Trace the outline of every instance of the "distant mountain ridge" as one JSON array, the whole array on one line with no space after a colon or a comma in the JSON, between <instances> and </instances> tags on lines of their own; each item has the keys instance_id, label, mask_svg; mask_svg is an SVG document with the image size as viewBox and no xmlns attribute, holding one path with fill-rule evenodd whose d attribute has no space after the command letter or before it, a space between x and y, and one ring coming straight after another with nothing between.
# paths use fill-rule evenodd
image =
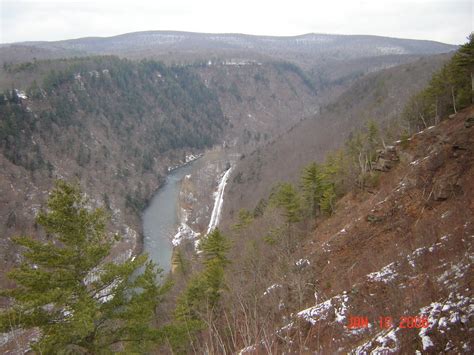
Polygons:
<instances>
[{"instance_id":1,"label":"distant mountain ridge","mask_svg":"<svg viewBox=\"0 0 474 355\"><path fill-rule=\"evenodd\" d=\"M189 52L212 51L216 50L247 51L265 55L274 55L282 52L305 55L323 54L343 59L368 57L399 54L411 55L416 54L426 55L431 54L443 53L455 50L457 46L433 41L405 39L366 35L317 34L313 33L295 36L264 36L240 34L218 34L172 31L145 31L122 34L110 37L89 37L49 42L43 41L13 43L9 46L23 45L54 51L62 51L67 50L89 54L126 54L130 52L151 51L185 51Z\"/></svg>"}]
</instances>

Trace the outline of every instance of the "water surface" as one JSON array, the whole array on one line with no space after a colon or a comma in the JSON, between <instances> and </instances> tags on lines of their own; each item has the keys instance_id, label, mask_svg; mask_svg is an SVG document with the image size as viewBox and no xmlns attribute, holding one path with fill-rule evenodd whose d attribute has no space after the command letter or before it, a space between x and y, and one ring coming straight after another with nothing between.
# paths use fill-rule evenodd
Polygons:
<instances>
[{"instance_id":1,"label":"water surface","mask_svg":"<svg viewBox=\"0 0 474 355\"><path fill-rule=\"evenodd\" d=\"M144 235L144 252L149 253L149 258L155 262L159 267L163 269L165 274L170 271L173 246L171 242L172 238L176 234L179 223L179 204L180 182L184 176L191 173L193 166L196 162L193 162L182 167L173 170L167 177L164 185L156 192L149 205L144 212L142 219Z\"/></svg>"}]
</instances>

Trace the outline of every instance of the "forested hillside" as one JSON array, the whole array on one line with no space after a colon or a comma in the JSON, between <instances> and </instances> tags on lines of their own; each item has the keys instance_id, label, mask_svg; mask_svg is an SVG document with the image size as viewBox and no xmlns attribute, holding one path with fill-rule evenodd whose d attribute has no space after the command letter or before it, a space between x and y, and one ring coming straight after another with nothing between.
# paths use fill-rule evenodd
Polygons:
<instances>
[{"instance_id":1,"label":"forested hillside","mask_svg":"<svg viewBox=\"0 0 474 355\"><path fill-rule=\"evenodd\" d=\"M0 48L0 268L10 273L1 272L0 351L33 349L38 352L105 353L111 352L166 353L265 353L376 350L409 350L458 351L470 349L468 324L472 317L467 277L469 268L472 228L472 131L474 123L472 103L473 37L455 54L445 53L454 47L429 41L416 41L370 36L310 35L278 38L237 35L209 35L174 32L147 32L107 38L87 38L69 41L23 43L17 53L10 44ZM171 271L165 280L142 252L141 214L169 172L203 154L202 166L183 176L177 186L177 212L192 236L174 245ZM350 312L364 316L419 316L423 318L420 332L406 336L395 330L347 330ZM224 209L218 229L207 228L211 213L218 223L222 204ZM419 287L424 290L405 294L399 290ZM367 297L374 297L373 307L367 307ZM426 317L434 327L424 327ZM198 226L202 235L188 227Z\"/></svg>"},{"instance_id":2,"label":"forested hillside","mask_svg":"<svg viewBox=\"0 0 474 355\"><path fill-rule=\"evenodd\" d=\"M224 117L215 93L208 89L197 76L186 68L168 67L153 61L132 62L112 57L96 57L91 58L47 61L15 66L7 69L20 75L26 72L34 79L28 87L6 89L0 97L0 110L1 188L2 252L13 261L7 236L32 230L34 216L55 178L80 181L96 204L106 204L115 224L126 236L121 252L129 253L137 247L139 228L139 215L151 195L159 185L169 166L184 162L187 155L218 143L227 122Z\"/></svg>"},{"instance_id":3,"label":"forested hillside","mask_svg":"<svg viewBox=\"0 0 474 355\"><path fill-rule=\"evenodd\" d=\"M139 216L148 200L160 185L169 168L183 163L192 155L224 142L235 149L250 150L313 112L318 106L319 95L305 74L294 65L274 63L248 63L244 66L218 63L212 65L168 66L156 61L146 60L138 62L108 56L36 61L4 65L5 80L0 98L0 142L2 171L0 175L2 192L0 214L3 249L8 257L5 265L11 263L15 257L8 240L13 235L30 231L34 229L34 217L56 178L79 181L84 190L90 195L94 204L105 204L112 216L113 225L126 236L122 245L117 246L117 254L129 254L140 242L141 229Z\"/></svg>"},{"instance_id":4,"label":"forested hillside","mask_svg":"<svg viewBox=\"0 0 474 355\"><path fill-rule=\"evenodd\" d=\"M323 162L313 162L292 173L298 176L294 183L283 181L277 184L251 209L241 209L227 229L208 234L199 245L201 266L191 272L186 259L179 259L177 278L187 280L187 284L178 301L174 320L201 327L196 337L190 337L190 347L217 353L238 351L242 354L323 352L336 353L386 352L390 353L433 352L470 353L473 347L471 323L473 319L472 280L472 240L474 221L473 179L474 115L472 84L474 36L470 36L469 41L433 75L425 89L404 98L405 108L389 119L399 119L392 136L372 119L348 136L343 147L328 154ZM428 110L425 117L411 115L413 102L421 97ZM343 102L346 109L362 99L349 91ZM371 77L376 86L382 75ZM419 132L414 120L425 129ZM370 97L374 92L363 90ZM436 115L443 108L443 116Z\"/></svg>"},{"instance_id":5,"label":"forested hillside","mask_svg":"<svg viewBox=\"0 0 474 355\"><path fill-rule=\"evenodd\" d=\"M139 58L157 56L168 61L183 61L187 63L191 60L225 58L246 59L250 58L288 60L304 66L323 62L327 60L339 61L345 59L368 58L372 57L396 55L428 55L447 52L456 49L456 46L432 41L415 40L375 36L322 34L312 33L296 36L257 36L241 34L216 34L170 31L145 31L125 34L111 37L93 37L51 42L25 42L20 45L30 49L32 56L37 49L40 53L50 51L52 55L59 52L75 55L82 54L95 55L112 54Z\"/></svg>"},{"instance_id":6,"label":"forested hillside","mask_svg":"<svg viewBox=\"0 0 474 355\"><path fill-rule=\"evenodd\" d=\"M0 138L4 154L15 164L34 169L26 154L32 150L31 136L36 136L45 141L57 139L60 134L70 129L81 131L85 129L86 122L80 118L86 118L96 124L101 121L108 124L112 134L123 137L123 144L128 145L127 150L135 154L135 163L142 166L145 170L150 170L153 164L152 157L179 148L186 148L190 149L208 147L215 143L225 123L214 93L208 90L191 71L181 68L169 68L157 62L145 61L136 64L131 62L111 57L89 59L68 60L63 63L51 63L65 69L54 69L44 76L39 84L35 80L26 90L26 96L20 97L18 91L8 90L1 96L2 108L2 127ZM77 157L79 165L85 164L89 154L85 146L80 146ZM36 63L31 70L28 66L19 65L8 69L12 71L36 71L35 66L44 65ZM132 133L138 128L143 131L141 139L133 139ZM148 141L147 147L137 147L138 142L144 139ZM44 162L42 156L31 160L40 165ZM80 141L87 141L80 136L74 138Z\"/></svg>"},{"instance_id":7,"label":"forested hillside","mask_svg":"<svg viewBox=\"0 0 474 355\"><path fill-rule=\"evenodd\" d=\"M317 113L322 103L330 93L311 78L309 74L296 65L289 62L276 62L262 63L253 61L247 62L230 61L222 63L210 63L196 66L196 71L206 85L217 94L223 111L230 123L226 130L224 138L227 146L234 147L236 151L243 152L250 151L270 140L274 136L282 133L298 122Z\"/></svg>"},{"instance_id":8,"label":"forested hillside","mask_svg":"<svg viewBox=\"0 0 474 355\"><path fill-rule=\"evenodd\" d=\"M327 153L342 146L355 129L362 129L370 121L374 122L380 131L384 132L385 139L396 137L408 127L408 123L401 120L401 113L409 99L426 85L435 71L439 70L451 56L443 55L424 58L412 63L384 70L359 78L345 91L330 103L321 108L321 113L296 124L285 133L252 152L243 156L232 176L227 193L224 215L235 217L240 208L254 209L261 197L269 194L271 187L279 181L295 181L303 167L313 161L323 161Z\"/></svg>"}]
</instances>

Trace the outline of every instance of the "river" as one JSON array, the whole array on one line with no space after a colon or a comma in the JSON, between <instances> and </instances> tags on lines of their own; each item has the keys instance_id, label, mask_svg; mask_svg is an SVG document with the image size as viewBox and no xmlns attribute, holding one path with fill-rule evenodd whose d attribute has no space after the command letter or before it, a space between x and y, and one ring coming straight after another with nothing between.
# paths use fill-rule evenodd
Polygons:
<instances>
[{"instance_id":1,"label":"river","mask_svg":"<svg viewBox=\"0 0 474 355\"><path fill-rule=\"evenodd\" d=\"M166 274L170 271L173 246L171 240L176 233L179 222L179 217L178 213L179 209L178 202L179 202L180 182L184 176L191 172L196 161L173 170L167 177L164 185L156 193L144 213L142 218L144 237L144 251L149 254L149 258L157 264Z\"/></svg>"}]
</instances>

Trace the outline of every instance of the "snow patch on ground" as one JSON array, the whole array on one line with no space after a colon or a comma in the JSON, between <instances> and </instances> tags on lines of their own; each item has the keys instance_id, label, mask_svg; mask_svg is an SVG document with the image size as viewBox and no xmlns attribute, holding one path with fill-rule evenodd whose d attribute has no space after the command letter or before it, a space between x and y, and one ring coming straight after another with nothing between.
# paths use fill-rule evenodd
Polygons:
<instances>
[{"instance_id":1,"label":"snow patch on ground","mask_svg":"<svg viewBox=\"0 0 474 355\"><path fill-rule=\"evenodd\" d=\"M427 249L426 247L420 247L415 250L410 254L407 255L407 259L409 263L413 268L416 266L415 263L415 259L421 255L424 254Z\"/></svg>"},{"instance_id":2,"label":"snow patch on ground","mask_svg":"<svg viewBox=\"0 0 474 355\"><path fill-rule=\"evenodd\" d=\"M442 275L437 278L438 282L449 288L454 288L457 284L452 281L463 278L466 273L468 272L470 265L468 262L462 260L456 264L452 264L450 269L446 270Z\"/></svg>"},{"instance_id":3,"label":"snow patch on ground","mask_svg":"<svg viewBox=\"0 0 474 355\"><path fill-rule=\"evenodd\" d=\"M425 160L429 158L429 155L425 157L424 158L418 159L410 163L410 165L414 166L418 165Z\"/></svg>"},{"instance_id":4,"label":"snow patch on ground","mask_svg":"<svg viewBox=\"0 0 474 355\"><path fill-rule=\"evenodd\" d=\"M474 316L474 303L471 297L457 293L451 292L446 300L437 302L433 302L429 305L420 309L420 315L428 318L428 327L420 329L419 336L421 339L423 350L427 350L434 346L433 341L430 336L434 333L440 333L442 334L451 329L451 327L458 325L463 327L467 327L470 319Z\"/></svg>"},{"instance_id":5,"label":"snow patch on ground","mask_svg":"<svg viewBox=\"0 0 474 355\"><path fill-rule=\"evenodd\" d=\"M368 274L367 277L369 281L383 282L386 283L391 281L394 280L397 275L396 271L395 270L395 262L393 262L385 266L379 271Z\"/></svg>"},{"instance_id":6,"label":"snow patch on ground","mask_svg":"<svg viewBox=\"0 0 474 355\"><path fill-rule=\"evenodd\" d=\"M373 338L350 352L350 354L368 354L370 351L370 354L381 354L394 353L400 350L399 349L397 334L399 328L394 328L387 330L383 330L375 335L373 340Z\"/></svg>"},{"instance_id":7,"label":"snow patch on ground","mask_svg":"<svg viewBox=\"0 0 474 355\"><path fill-rule=\"evenodd\" d=\"M172 239L172 245L175 247L181 244L185 240L194 240L202 234L194 231L188 224L188 213L186 209L182 208L181 210L180 219L181 221L179 226L177 232ZM186 199L193 198L192 194L189 194ZM186 178L190 179L191 175L186 175Z\"/></svg>"},{"instance_id":8,"label":"snow patch on ground","mask_svg":"<svg viewBox=\"0 0 474 355\"><path fill-rule=\"evenodd\" d=\"M23 100L29 99L28 98L26 94L25 91L17 89L14 89L15 93L16 93L17 97Z\"/></svg>"},{"instance_id":9,"label":"snow patch on ground","mask_svg":"<svg viewBox=\"0 0 474 355\"><path fill-rule=\"evenodd\" d=\"M297 317L302 318L313 325L322 320L327 320L333 313L335 318L336 322L340 323L344 325L347 323L347 318L349 306L349 298L345 290L341 295L337 295L326 301L318 304L312 307L306 309L297 313Z\"/></svg>"},{"instance_id":10,"label":"snow patch on ground","mask_svg":"<svg viewBox=\"0 0 474 355\"><path fill-rule=\"evenodd\" d=\"M330 299L313 307L311 307L297 313L298 317L302 318L313 325L315 325L318 320L326 320L329 314L329 311L332 307L332 300Z\"/></svg>"},{"instance_id":11,"label":"snow patch on ground","mask_svg":"<svg viewBox=\"0 0 474 355\"><path fill-rule=\"evenodd\" d=\"M201 235L200 233L196 232L184 222L182 222L178 229L178 231L174 236L172 240L172 243L175 247L181 244L183 240L193 240L197 238Z\"/></svg>"},{"instance_id":12,"label":"snow patch on ground","mask_svg":"<svg viewBox=\"0 0 474 355\"><path fill-rule=\"evenodd\" d=\"M263 296L265 296L271 293L273 290L282 288L282 286L283 285L275 283L277 284L274 284L268 287L264 293L263 292Z\"/></svg>"},{"instance_id":13,"label":"snow patch on ground","mask_svg":"<svg viewBox=\"0 0 474 355\"><path fill-rule=\"evenodd\" d=\"M251 345L249 346L248 346L240 350L238 354L239 354L239 355L248 353L252 352L256 350L256 346L255 345Z\"/></svg>"},{"instance_id":14,"label":"snow patch on ground","mask_svg":"<svg viewBox=\"0 0 474 355\"><path fill-rule=\"evenodd\" d=\"M216 228L219 222L223 204L224 200L224 191L232 168L229 168L222 176L219 182L217 191L214 194L214 206L212 211L210 220L209 225L207 230L207 234L211 232L212 230Z\"/></svg>"},{"instance_id":15,"label":"snow patch on ground","mask_svg":"<svg viewBox=\"0 0 474 355\"><path fill-rule=\"evenodd\" d=\"M309 266L311 265L310 261L307 259L299 259L299 260L295 262L295 265L300 268L305 268L303 267Z\"/></svg>"},{"instance_id":16,"label":"snow patch on ground","mask_svg":"<svg viewBox=\"0 0 474 355\"><path fill-rule=\"evenodd\" d=\"M116 279L110 284L105 288L99 291L94 297L100 301L98 302L105 303L113 299L113 295L112 293L115 289L122 281L123 280Z\"/></svg>"},{"instance_id":17,"label":"snow patch on ground","mask_svg":"<svg viewBox=\"0 0 474 355\"><path fill-rule=\"evenodd\" d=\"M344 291L342 296L340 297L341 303L340 307L335 307L335 309L336 321L342 324L344 324L346 320L348 311L348 304L349 298L347 295L346 291Z\"/></svg>"}]
</instances>

